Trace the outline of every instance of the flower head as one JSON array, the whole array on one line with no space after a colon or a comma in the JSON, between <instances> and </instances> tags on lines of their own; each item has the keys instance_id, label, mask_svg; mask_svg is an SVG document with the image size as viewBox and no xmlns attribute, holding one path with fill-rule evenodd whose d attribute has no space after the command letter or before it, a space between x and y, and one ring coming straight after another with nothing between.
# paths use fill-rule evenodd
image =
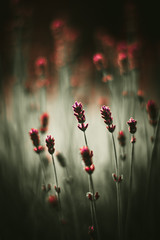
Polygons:
<instances>
[{"instance_id":1,"label":"flower head","mask_svg":"<svg viewBox=\"0 0 160 240\"><path fill-rule=\"evenodd\" d=\"M46 145L48 149L48 152L51 154L53 154L55 150L54 146L55 144L55 140L52 136L51 138L51 135L48 135L46 138Z\"/></svg>"},{"instance_id":2,"label":"flower head","mask_svg":"<svg viewBox=\"0 0 160 240\"><path fill-rule=\"evenodd\" d=\"M62 153L58 152L56 152L56 156L59 163L62 167L66 167L66 160Z\"/></svg>"},{"instance_id":3,"label":"flower head","mask_svg":"<svg viewBox=\"0 0 160 240\"><path fill-rule=\"evenodd\" d=\"M44 151L44 147L42 146L37 146L39 147L35 147L34 150L37 154L39 154Z\"/></svg>"},{"instance_id":4,"label":"flower head","mask_svg":"<svg viewBox=\"0 0 160 240\"><path fill-rule=\"evenodd\" d=\"M52 207L56 207L58 204L58 200L56 195L51 195L48 197L48 201L49 203Z\"/></svg>"},{"instance_id":5,"label":"flower head","mask_svg":"<svg viewBox=\"0 0 160 240\"><path fill-rule=\"evenodd\" d=\"M37 147L38 147L40 142L38 130L33 128L29 131L29 134L34 146Z\"/></svg>"},{"instance_id":6,"label":"flower head","mask_svg":"<svg viewBox=\"0 0 160 240\"><path fill-rule=\"evenodd\" d=\"M158 110L158 108L155 102L156 101L150 100L149 100L146 106L146 107L148 114L150 124L154 126L157 124Z\"/></svg>"},{"instance_id":7,"label":"flower head","mask_svg":"<svg viewBox=\"0 0 160 240\"><path fill-rule=\"evenodd\" d=\"M103 105L100 110L101 114L101 116L104 120L104 121L107 126L108 131L112 133L115 129L115 127L117 126L113 125L113 117L112 119L110 108L107 106Z\"/></svg>"},{"instance_id":8,"label":"flower head","mask_svg":"<svg viewBox=\"0 0 160 240\"><path fill-rule=\"evenodd\" d=\"M90 166L92 163L93 151L90 151L87 146L85 147L84 145L81 149L80 147L80 152L83 160L86 166Z\"/></svg>"},{"instance_id":9,"label":"flower head","mask_svg":"<svg viewBox=\"0 0 160 240\"><path fill-rule=\"evenodd\" d=\"M82 131L84 132L87 128L88 126L88 124L84 124L85 120L86 122L85 116L85 112L84 110L81 101L79 104L76 100L73 106L72 104L73 112L74 110L74 115L75 115L77 119L79 124L78 123L78 128Z\"/></svg>"},{"instance_id":10,"label":"flower head","mask_svg":"<svg viewBox=\"0 0 160 240\"><path fill-rule=\"evenodd\" d=\"M45 57L41 57L37 58L37 59L35 63L36 66L39 67L43 67L47 65L47 61Z\"/></svg>"},{"instance_id":11,"label":"flower head","mask_svg":"<svg viewBox=\"0 0 160 240\"><path fill-rule=\"evenodd\" d=\"M97 70L101 70L105 67L106 63L105 59L104 58L103 54L99 53L98 53L94 55L93 58L93 62L95 65L97 69Z\"/></svg>"},{"instance_id":12,"label":"flower head","mask_svg":"<svg viewBox=\"0 0 160 240\"><path fill-rule=\"evenodd\" d=\"M120 145L123 147L126 145L126 137L123 131L120 131L118 135L118 140Z\"/></svg>"},{"instance_id":13,"label":"flower head","mask_svg":"<svg viewBox=\"0 0 160 240\"><path fill-rule=\"evenodd\" d=\"M40 129L41 133L45 133L48 129L48 125L49 117L48 113L43 113L40 118L41 124L41 125Z\"/></svg>"},{"instance_id":14,"label":"flower head","mask_svg":"<svg viewBox=\"0 0 160 240\"><path fill-rule=\"evenodd\" d=\"M128 126L129 124L129 131L132 135L133 134L136 132L137 128L136 127L137 121L135 120L131 117L129 120L130 121L127 121Z\"/></svg>"}]
</instances>

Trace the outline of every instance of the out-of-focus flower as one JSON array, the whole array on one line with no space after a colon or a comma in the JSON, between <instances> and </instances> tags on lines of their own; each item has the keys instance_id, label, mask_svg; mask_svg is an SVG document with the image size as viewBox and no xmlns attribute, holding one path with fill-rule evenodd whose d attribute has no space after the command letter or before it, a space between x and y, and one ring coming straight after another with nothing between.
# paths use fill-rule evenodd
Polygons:
<instances>
[{"instance_id":1,"label":"out-of-focus flower","mask_svg":"<svg viewBox=\"0 0 160 240\"><path fill-rule=\"evenodd\" d=\"M141 105L144 101L144 92L142 90L138 90L137 95L138 99Z\"/></svg>"},{"instance_id":2,"label":"out-of-focus flower","mask_svg":"<svg viewBox=\"0 0 160 240\"><path fill-rule=\"evenodd\" d=\"M100 196L98 192L96 192L94 198L95 196L95 200L98 200Z\"/></svg>"},{"instance_id":3,"label":"out-of-focus flower","mask_svg":"<svg viewBox=\"0 0 160 240\"><path fill-rule=\"evenodd\" d=\"M91 202L93 199L93 194L91 192L87 192L86 196Z\"/></svg>"},{"instance_id":4,"label":"out-of-focus flower","mask_svg":"<svg viewBox=\"0 0 160 240\"><path fill-rule=\"evenodd\" d=\"M112 175L113 180L118 183L120 183L123 179L123 175L121 175L118 177L114 172Z\"/></svg>"},{"instance_id":5,"label":"out-of-focus flower","mask_svg":"<svg viewBox=\"0 0 160 240\"><path fill-rule=\"evenodd\" d=\"M135 143L136 142L136 138L134 137L131 138L131 143Z\"/></svg>"},{"instance_id":6,"label":"out-of-focus flower","mask_svg":"<svg viewBox=\"0 0 160 240\"><path fill-rule=\"evenodd\" d=\"M94 232L94 227L93 226L89 226L88 230L88 234L93 238L91 239L94 239L95 231Z\"/></svg>"},{"instance_id":7,"label":"out-of-focus flower","mask_svg":"<svg viewBox=\"0 0 160 240\"><path fill-rule=\"evenodd\" d=\"M57 207L58 205L58 199L56 195L50 195L48 198L48 200L49 204L53 207Z\"/></svg>"},{"instance_id":8,"label":"out-of-focus flower","mask_svg":"<svg viewBox=\"0 0 160 240\"><path fill-rule=\"evenodd\" d=\"M108 131L112 133L114 132L116 126L114 125L113 124L113 117L112 119L110 108L107 106L103 105L100 110L101 113L101 117L105 120L104 121L107 126Z\"/></svg>"},{"instance_id":9,"label":"out-of-focus flower","mask_svg":"<svg viewBox=\"0 0 160 240\"><path fill-rule=\"evenodd\" d=\"M61 32L64 27L65 23L62 19L58 19L54 20L51 24L51 27L50 27L53 32L54 30L54 34L55 32L56 34L60 32Z\"/></svg>"},{"instance_id":10,"label":"out-of-focus flower","mask_svg":"<svg viewBox=\"0 0 160 240\"><path fill-rule=\"evenodd\" d=\"M57 151L56 154L57 159L59 163L62 167L66 167L66 160L63 154Z\"/></svg>"},{"instance_id":11,"label":"out-of-focus flower","mask_svg":"<svg viewBox=\"0 0 160 240\"><path fill-rule=\"evenodd\" d=\"M40 129L41 133L45 133L48 129L48 125L49 117L48 113L43 113L40 118L41 125Z\"/></svg>"},{"instance_id":12,"label":"out-of-focus flower","mask_svg":"<svg viewBox=\"0 0 160 240\"><path fill-rule=\"evenodd\" d=\"M34 146L37 147L39 146L40 142L39 134L37 129L32 128L29 132L30 137Z\"/></svg>"},{"instance_id":13,"label":"out-of-focus flower","mask_svg":"<svg viewBox=\"0 0 160 240\"><path fill-rule=\"evenodd\" d=\"M127 72L128 70L128 57L126 53L124 52L120 52L118 55L118 59L117 60L121 75L122 74L123 74Z\"/></svg>"},{"instance_id":14,"label":"out-of-focus flower","mask_svg":"<svg viewBox=\"0 0 160 240\"><path fill-rule=\"evenodd\" d=\"M85 171L89 174L92 174L95 169L95 167L93 163L92 165L88 166L85 167Z\"/></svg>"},{"instance_id":15,"label":"out-of-focus flower","mask_svg":"<svg viewBox=\"0 0 160 240\"><path fill-rule=\"evenodd\" d=\"M76 100L73 106L72 104L73 112L74 110L74 115L75 115L77 119L80 124L78 124L78 128L82 131L84 132L84 130L85 132L88 126L88 124L84 124L85 120L86 121L84 112L85 113L84 109L83 111L83 107L81 101L79 104Z\"/></svg>"},{"instance_id":16,"label":"out-of-focus flower","mask_svg":"<svg viewBox=\"0 0 160 240\"><path fill-rule=\"evenodd\" d=\"M44 151L44 147L42 146L37 146L39 147L35 147L34 150L37 154L39 154Z\"/></svg>"},{"instance_id":17,"label":"out-of-focus flower","mask_svg":"<svg viewBox=\"0 0 160 240\"><path fill-rule=\"evenodd\" d=\"M54 186L55 190L59 195L60 192L60 187Z\"/></svg>"},{"instance_id":18,"label":"out-of-focus flower","mask_svg":"<svg viewBox=\"0 0 160 240\"><path fill-rule=\"evenodd\" d=\"M118 135L118 140L120 145L123 147L126 145L126 137L123 131L120 131Z\"/></svg>"},{"instance_id":19,"label":"out-of-focus flower","mask_svg":"<svg viewBox=\"0 0 160 240\"><path fill-rule=\"evenodd\" d=\"M136 127L137 121L135 120L131 117L129 120L130 121L127 121L128 126L129 124L129 131L132 135L133 134L136 132L137 128Z\"/></svg>"},{"instance_id":20,"label":"out-of-focus flower","mask_svg":"<svg viewBox=\"0 0 160 240\"><path fill-rule=\"evenodd\" d=\"M48 152L52 155L53 154L55 150L54 145L55 147L55 140L52 136L51 138L51 135L48 135L46 138L46 145L48 149Z\"/></svg>"},{"instance_id":21,"label":"out-of-focus flower","mask_svg":"<svg viewBox=\"0 0 160 240\"><path fill-rule=\"evenodd\" d=\"M37 58L37 59L35 63L36 66L39 67L43 67L47 65L47 61L45 57L41 57Z\"/></svg>"},{"instance_id":22,"label":"out-of-focus flower","mask_svg":"<svg viewBox=\"0 0 160 240\"><path fill-rule=\"evenodd\" d=\"M150 124L154 126L157 124L158 112L158 108L155 102L156 101L150 100L149 100L146 106L146 109L147 111Z\"/></svg>"},{"instance_id":23,"label":"out-of-focus flower","mask_svg":"<svg viewBox=\"0 0 160 240\"><path fill-rule=\"evenodd\" d=\"M105 83L109 82L113 80L113 76L109 74L108 74L106 75L102 78L103 83L104 82Z\"/></svg>"},{"instance_id":24,"label":"out-of-focus flower","mask_svg":"<svg viewBox=\"0 0 160 240\"><path fill-rule=\"evenodd\" d=\"M104 54L98 53L94 55L93 58L93 62L95 65L97 70L101 70L105 68L106 68L107 63L106 65L106 60L103 55Z\"/></svg>"}]
</instances>

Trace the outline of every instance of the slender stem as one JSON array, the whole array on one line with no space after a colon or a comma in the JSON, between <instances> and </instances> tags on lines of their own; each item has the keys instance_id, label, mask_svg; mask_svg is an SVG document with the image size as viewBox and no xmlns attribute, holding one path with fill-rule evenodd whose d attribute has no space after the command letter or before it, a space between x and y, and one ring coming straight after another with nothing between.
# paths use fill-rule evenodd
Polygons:
<instances>
[{"instance_id":1,"label":"slender stem","mask_svg":"<svg viewBox=\"0 0 160 240\"><path fill-rule=\"evenodd\" d=\"M120 183L118 182L116 182L117 199L117 207L118 223L118 239L120 240L121 238L121 220L120 207L121 203L120 202ZM114 151L115 159L115 166L116 176L119 177L119 173L118 162L115 143L113 132L112 134L112 138Z\"/></svg>"},{"instance_id":2,"label":"slender stem","mask_svg":"<svg viewBox=\"0 0 160 240\"><path fill-rule=\"evenodd\" d=\"M46 183L45 170L42 158L41 159L41 154L39 154L40 161L40 165L42 170L43 176L43 181L45 185Z\"/></svg>"},{"instance_id":3,"label":"slender stem","mask_svg":"<svg viewBox=\"0 0 160 240\"><path fill-rule=\"evenodd\" d=\"M94 202L90 201L90 205L91 217L91 222L94 227L94 216L93 207L93 203ZM91 188L90 179L90 175L88 175L88 182L89 188L89 192L91 192Z\"/></svg>"},{"instance_id":4,"label":"slender stem","mask_svg":"<svg viewBox=\"0 0 160 240\"><path fill-rule=\"evenodd\" d=\"M86 146L88 146L87 139L85 131L84 132L84 137Z\"/></svg>"},{"instance_id":5,"label":"slender stem","mask_svg":"<svg viewBox=\"0 0 160 240\"><path fill-rule=\"evenodd\" d=\"M53 155L52 153L52 159L54 171L55 178L56 184L56 188L58 188L59 187L58 183L58 179L57 174L56 167ZM59 191L57 192L56 190L58 197L59 205L61 213L62 215L62 211L60 197L60 192ZM62 216L61 215L61 217L62 217Z\"/></svg>"},{"instance_id":6,"label":"slender stem","mask_svg":"<svg viewBox=\"0 0 160 240\"><path fill-rule=\"evenodd\" d=\"M127 239L128 225L129 212L130 204L131 197L132 183L132 177L133 169L134 153L134 143L132 143L131 156L130 172L129 180L129 184L128 197L128 202L127 213L125 227L125 239ZM134 135L133 133L133 137L134 139Z\"/></svg>"}]
</instances>

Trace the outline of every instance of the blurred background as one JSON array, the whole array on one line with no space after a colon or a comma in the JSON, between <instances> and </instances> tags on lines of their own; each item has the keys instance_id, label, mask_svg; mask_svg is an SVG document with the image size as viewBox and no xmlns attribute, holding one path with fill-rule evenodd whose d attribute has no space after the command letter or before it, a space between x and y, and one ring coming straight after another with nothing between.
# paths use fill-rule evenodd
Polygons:
<instances>
[{"instance_id":1,"label":"blurred background","mask_svg":"<svg viewBox=\"0 0 160 240\"><path fill-rule=\"evenodd\" d=\"M117 152L119 169L124 178L121 184L121 239L155 239L159 233L160 195L159 186L160 182L159 175L160 160L159 143L160 134L158 112L160 101L159 89L160 85L160 37L158 0L150 2L134 0L106 1L90 1L80 2L76 1L9 0L1 2L0 9L0 129L0 187L1 191L0 204L1 223L0 240L14 238L19 239L48 239L52 238L66 240L94 239L88 232L88 228L91 224L89 201L85 195L89 191L87 173L84 171L79 149L85 145L83 134L77 127L77 120L74 115L72 107L75 101L82 102L86 117L86 121L89 125L86 134L89 147L93 152L93 161L95 165L93 180L100 197L97 201L97 216L101 239L118 239L116 192L116 185L112 178L114 167L114 154L111 136L100 116L100 109L102 105L108 105L112 111L113 122L116 126L114 134ZM55 139L55 160L61 193L61 201L63 213L63 225L59 220L59 210L48 199L50 195L56 195L54 187L55 181L51 157L45 146L45 137L51 134ZM132 177L132 185L130 185L131 153L132 147L130 142L131 136L126 123L131 116L137 120L137 128ZM41 154L36 153L29 135L31 127L39 130L40 144L45 148ZM151 99L156 103L156 124L151 120L145 104ZM121 129L125 133L126 143L124 149L118 142L118 134ZM65 165L59 163L56 151L63 154ZM43 122L44 116L47 116L47 122ZM51 190L47 185L51 183ZM121 158L124 153L126 158Z\"/></svg>"}]
</instances>

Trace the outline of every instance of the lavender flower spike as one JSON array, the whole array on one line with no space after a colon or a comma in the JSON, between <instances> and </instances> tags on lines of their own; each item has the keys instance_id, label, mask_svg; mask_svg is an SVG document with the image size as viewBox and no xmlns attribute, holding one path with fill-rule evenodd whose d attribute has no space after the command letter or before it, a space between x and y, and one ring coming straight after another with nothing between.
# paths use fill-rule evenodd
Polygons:
<instances>
[{"instance_id":1,"label":"lavender flower spike","mask_svg":"<svg viewBox=\"0 0 160 240\"><path fill-rule=\"evenodd\" d=\"M88 126L88 124L84 124L85 120L86 122L85 116L85 112L84 110L81 101L79 104L76 100L73 106L72 107L74 112L74 116L75 115L77 119L79 124L78 123L78 127L81 131L85 132Z\"/></svg>"}]
</instances>

